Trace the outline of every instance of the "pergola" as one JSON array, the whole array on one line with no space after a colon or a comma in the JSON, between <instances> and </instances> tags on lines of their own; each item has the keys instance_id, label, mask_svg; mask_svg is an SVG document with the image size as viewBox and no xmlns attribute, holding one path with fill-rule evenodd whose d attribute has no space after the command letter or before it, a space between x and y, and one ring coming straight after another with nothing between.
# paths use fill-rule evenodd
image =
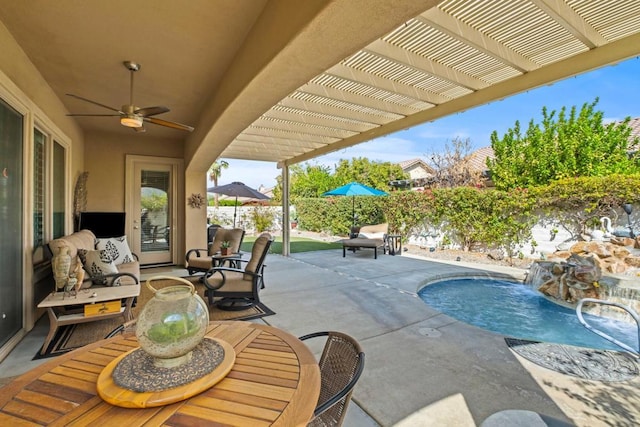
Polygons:
<instances>
[{"instance_id":1,"label":"pergola","mask_svg":"<svg viewBox=\"0 0 640 427\"><path fill-rule=\"evenodd\" d=\"M192 134L178 135L172 130L157 129L142 138L164 137L183 141L186 174L204 173L218 157L277 162L283 169L284 201L286 207L289 165L458 112L584 72L640 55L640 3L636 0L304 0L165 1L161 0L85 2L33 0L26 2L0 0L0 19L67 109L76 112L81 104L64 93L78 93L109 105L120 105L128 87L128 75L117 65L126 59L138 60L143 66L137 84L136 105L156 105L161 102L172 107L170 119L196 127ZM100 131L122 133L131 131L99 118L77 118L84 132Z\"/></svg>"}]
</instances>

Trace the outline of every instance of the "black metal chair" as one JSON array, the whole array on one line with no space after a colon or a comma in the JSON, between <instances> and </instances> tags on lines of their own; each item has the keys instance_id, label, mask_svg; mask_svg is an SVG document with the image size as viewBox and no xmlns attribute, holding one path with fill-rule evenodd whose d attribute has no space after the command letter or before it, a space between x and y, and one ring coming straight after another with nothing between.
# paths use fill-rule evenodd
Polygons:
<instances>
[{"instance_id":1,"label":"black metal chair","mask_svg":"<svg viewBox=\"0 0 640 427\"><path fill-rule=\"evenodd\" d=\"M207 227L207 241L208 245L212 243L213 243L215 235L218 230L218 229L222 228L221 225L217 224L212 224Z\"/></svg>"},{"instance_id":2,"label":"black metal chair","mask_svg":"<svg viewBox=\"0 0 640 427\"><path fill-rule=\"evenodd\" d=\"M240 249L245 233L244 229L236 228L232 229L216 228L213 239L208 245L208 249L191 249L185 254L186 267L190 275L200 272L206 273L210 269L215 266L214 261L211 256L220 253L221 246L224 241L228 241L231 245L230 250L233 253L239 253Z\"/></svg>"},{"instance_id":3,"label":"black metal chair","mask_svg":"<svg viewBox=\"0 0 640 427\"><path fill-rule=\"evenodd\" d=\"M237 264L247 263L244 268L218 266L210 268L203 277L203 283L205 287L205 295L208 299L209 305L228 310L242 310L259 303L259 290L264 288L264 261L273 240L272 236L268 233L263 233L255 241L252 248L251 256L249 260L238 259L233 261Z\"/></svg>"},{"instance_id":4,"label":"black metal chair","mask_svg":"<svg viewBox=\"0 0 640 427\"><path fill-rule=\"evenodd\" d=\"M353 390L363 371L365 355L357 341L353 338L343 333L334 331L322 331L299 337L300 341L318 337L327 337L319 363L321 374L321 389L313 420L307 426L341 426L343 422Z\"/></svg>"}]
</instances>

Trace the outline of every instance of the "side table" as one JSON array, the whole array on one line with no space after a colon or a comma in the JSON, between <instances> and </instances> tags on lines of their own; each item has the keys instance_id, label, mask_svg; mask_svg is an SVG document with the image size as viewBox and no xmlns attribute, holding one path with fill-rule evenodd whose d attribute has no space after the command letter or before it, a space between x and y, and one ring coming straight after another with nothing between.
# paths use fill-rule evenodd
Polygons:
<instances>
[{"instance_id":1,"label":"side table","mask_svg":"<svg viewBox=\"0 0 640 427\"><path fill-rule=\"evenodd\" d=\"M237 253L233 253L228 255L224 255L217 253L211 256L212 262L212 267L218 267L222 266L226 263L228 263L229 267L236 268L240 267L239 262L243 256L242 251Z\"/></svg>"},{"instance_id":2,"label":"side table","mask_svg":"<svg viewBox=\"0 0 640 427\"><path fill-rule=\"evenodd\" d=\"M401 235L387 235L388 249L388 253L391 255L401 255L402 253L402 242Z\"/></svg>"},{"instance_id":3,"label":"side table","mask_svg":"<svg viewBox=\"0 0 640 427\"><path fill-rule=\"evenodd\" d=\"M46 309L49 319L50 328L40 354L44 354L51 341L54 337L57 330L60 326L90 322L120 316L124 317L124 322L132 320L131 308L134 300L140 293L140 284L111 287L98 287L81 290L74 296L67 295L63 292L52 293L39 303L37 307ZM86 316L84 312L84 306L88 304L97 304L124 300L126 304L115 312L102 312L98 309L98 314Z\"/></svg>"}]
</instances>

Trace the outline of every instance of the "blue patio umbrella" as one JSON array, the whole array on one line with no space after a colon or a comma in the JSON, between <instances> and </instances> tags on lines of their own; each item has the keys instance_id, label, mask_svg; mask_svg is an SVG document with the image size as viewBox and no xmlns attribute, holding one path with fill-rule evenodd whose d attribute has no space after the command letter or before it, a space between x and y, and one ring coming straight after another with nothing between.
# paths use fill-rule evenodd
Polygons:
<instances>
[{"instance_id":1,"label":"blue patio umbrella","mask_svg":"<svg viewBox=\"0 0 640 427\"><path fill-rule=\"evenodd\" d=\"M376 189L357 182L352 182L342 186L324 193L323 192L323 196L353 196L352 211L353 224L355 227L355 196L383 196L388 194L381 190Z\"/></svg>"}]
</instances>

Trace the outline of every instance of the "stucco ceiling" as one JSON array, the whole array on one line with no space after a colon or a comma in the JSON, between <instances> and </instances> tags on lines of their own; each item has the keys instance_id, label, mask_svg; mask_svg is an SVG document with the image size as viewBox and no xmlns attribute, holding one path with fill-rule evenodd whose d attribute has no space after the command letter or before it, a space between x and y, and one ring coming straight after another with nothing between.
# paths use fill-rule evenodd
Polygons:
<instances>
[{"instance_id":1,"label":"stucco ceiling","mask_svg":"<svg viewBox=\"0 0 640 427\"><path fill-rule=\"evenodd\" d=\"M175 138L183 143L188 166L193 171L205 170L218 157L295 163L498 99L640 54L640 2L633 0L449 0L443 1L393 0L233 0L165 0L111 1L32 0L26 1L0 0L0 19L70 112L102 112L99 108L64 95L69 92L118 108L129 101L129 76L121 61L134 60L143 65L136 77L134 101L137 106L167 105L172 111L158 117L191 125L197 129L189 134L152 125L139 138ZM77 118L79 125L87 131L132 132L118 124L117 118Z\"/></svg>"}]
</instances>

